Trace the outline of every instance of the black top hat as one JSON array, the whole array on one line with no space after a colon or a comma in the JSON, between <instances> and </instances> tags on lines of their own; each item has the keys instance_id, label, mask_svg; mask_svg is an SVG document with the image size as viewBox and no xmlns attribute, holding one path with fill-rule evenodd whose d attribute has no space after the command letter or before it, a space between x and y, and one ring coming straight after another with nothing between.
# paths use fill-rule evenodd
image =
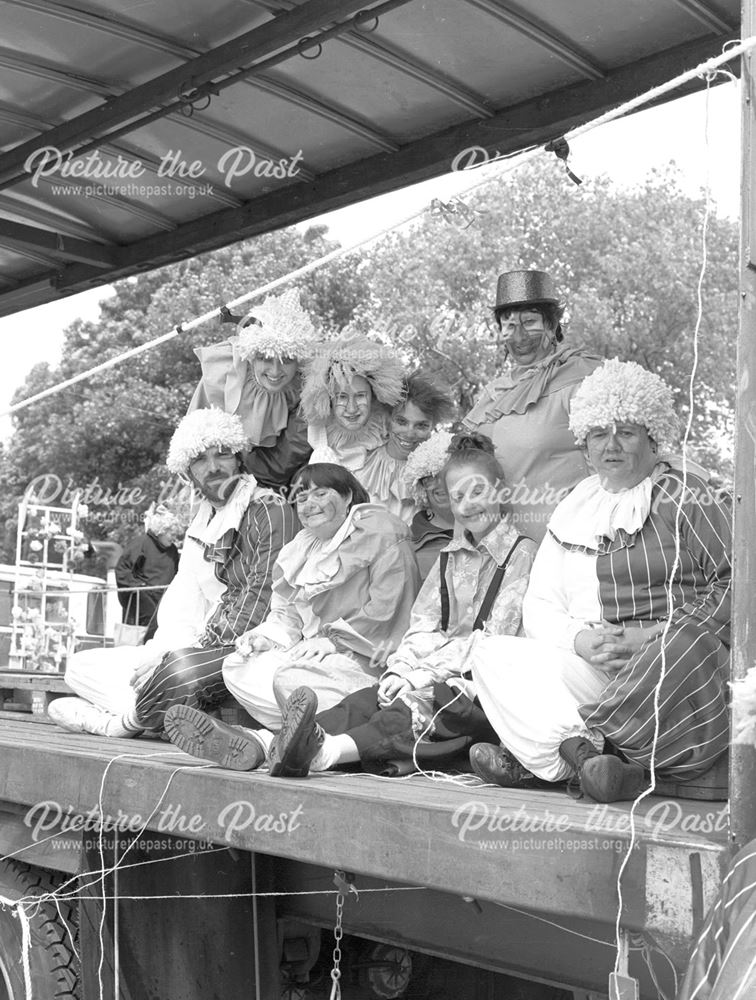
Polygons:
<instances>
[{"instance_id":1,"label":"black top hat","mask_svg":"<svg viewBox=\"0 0 756 1000\"><path fill-rule=\"evenodd\" d=\"M502 274L498 277L495 309L513 307L529 303L547 303L558 305L559 300L555 293L554 283L550 275L545 272L534 270L514 270Z\"/></svg>"}]
</instances>

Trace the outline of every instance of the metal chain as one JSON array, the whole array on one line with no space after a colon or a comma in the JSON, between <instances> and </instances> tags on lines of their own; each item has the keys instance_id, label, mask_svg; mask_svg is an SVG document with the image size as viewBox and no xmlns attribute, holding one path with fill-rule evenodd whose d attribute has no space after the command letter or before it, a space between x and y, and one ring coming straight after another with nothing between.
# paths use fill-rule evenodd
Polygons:
<instances>
[{"instance_id":1,"label":"metal chain","mask_svg":"<svg viewBox=\"0 0 756 1000\"><path fill-rule=\"evenodd\" d=\"M341 976L340 964L342 955L341 950L343 911L345 898L343 892L339 889L336 898L336 921L334 931L335 943L333 953L333 967L331 971L332 986L329 1000L341 1000L340 980ZM345 878L345 872L337 870L335 874L337 883Z\"/></svg>"}]
</instances>

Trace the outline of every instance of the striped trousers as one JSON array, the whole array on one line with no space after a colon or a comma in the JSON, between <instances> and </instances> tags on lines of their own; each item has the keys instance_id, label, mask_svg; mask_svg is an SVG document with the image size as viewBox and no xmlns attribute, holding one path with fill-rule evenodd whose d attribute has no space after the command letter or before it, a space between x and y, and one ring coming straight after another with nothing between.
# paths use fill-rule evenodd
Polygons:
<instances>
[{"instance_id":1,"label":"striped trousers","mask_svg":"<svg viewBox=\"0 0 756 1000\"><path fill-rule=\"evenodd\" d=\"M677 1000L752 1000L756 995L756 841L751 841L733 860L716 900L706 919L703 931L690 958L688 969Z\"/></svg>"},{"instance_id":2,"label":"striped trousers","mask_svg":"<svg viewBox=\"0 0 756 1000\"><path fill-rule=\"evenodd\" d=\"M202 709L209 709L221 703L229 695L222 677L222 667L224 659L235 650L233 644L203 648L190 647L168 653L157 667L137 696L135 710L136 728L162 731L164 715L171 706L180 704Z\"/></svg>"},{"instance_id":3,"label":"striped trousers","mask_svg":"<svg viewBox=\"0 0 756 1000\"><path fill-rule=\"evenodd\" d=\"M558 753L562 741L577 736L590 739L600 751L605 738L644 767L649 765L655 726L654 689L660 677L662 655L661 636L648 642L618 672L591 665L581 657L541 640L507 636L486 636L471 652L470 661L476 693L502 744L526 767L545 781L558 781L571 776L571 769ZM706 771L727 748L729 735L726 696L728 651L710 632L696 625L686 624L670 629L665 647L666 673L659 700L659 735L655 762L661 776L690 781Z\"/></svg>"},{"instance_id":4,"label":"striped trousers","mask_svg":"<svg viewBox=\"0 0 756 1000\"><path fill-rule=\"evenodd\" d=\"M579 710L587 728L599 732L630 759L649 769L656 722L654 696L665 660L665 677L660 689L658 712L659 729L654 764L660 776L683 781L695 779L709 769L727 748L729 740L729 726L726 696L729 658L728 650L711 632L696 624L688 623L670 628L663 649L661 635L647 643L619 670L612 672L610 681L597 697L583 703Z\"/></svg>"}]
</instances>

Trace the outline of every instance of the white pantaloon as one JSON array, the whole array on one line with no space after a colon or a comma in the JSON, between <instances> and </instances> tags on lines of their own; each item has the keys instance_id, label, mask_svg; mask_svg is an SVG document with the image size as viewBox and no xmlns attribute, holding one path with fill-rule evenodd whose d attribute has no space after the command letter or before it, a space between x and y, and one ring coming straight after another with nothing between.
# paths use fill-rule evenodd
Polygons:
<instances>
[{"instance_id":1,"label":"white pantaloon","mask_svg":"<svg viewBox=\"0 0 756 1000\"><path fill-rule=\"evenodd\" d=\"M280 728L283 708L288 697L297 687L305 685L313 689L318 697L319 712L334 707L350 693L375 685L379 671L369 670L349 655L341 653L330 653L317 662L301 662L297 654L309 645L306 640L287 650L272 650L254 654L246 658L234 653L225 658L223 665L223 680L228 690L254 719L267 728L277 732Z\"/></svg>"},{"instance_id":2,"label":"white pantaloon","mask_svg":"<svg viewBox=\"0 0 756 1000\"><path fill-rule=\"evenodd\" d=\"M559 755L560 744L569 737L580 736L590 739L600 751L603 747L603 737L587 730L578 710L580 704L594 701L609 682L610 675L574 654L560 649L544 641L510 636L486 636L473 646L469 660L478 697L485 713L504 746L527 768L545 781L559 781L571 776L572 770Z\"/></svg>"},{"instance_id":3,"label":"white pantaloon","mask_svg":"<svg viewBox=\"0 0 756 1000\"><path fill-rule=\"evenodd\" d=\"M70 657L65 674L65 681L76 694L99 707L120 716L135 709L137 693L130 683L134 673L135 666L142 654L143 647L118 646L110 649L83 650Z\"/></svg>"}]
</instances>

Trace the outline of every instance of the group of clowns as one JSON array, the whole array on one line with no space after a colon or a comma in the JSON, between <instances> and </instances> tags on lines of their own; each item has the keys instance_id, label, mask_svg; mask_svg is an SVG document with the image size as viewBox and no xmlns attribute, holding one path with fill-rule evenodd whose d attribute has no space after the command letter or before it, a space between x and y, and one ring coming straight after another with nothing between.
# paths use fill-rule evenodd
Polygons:
<instances>
[{"instance_id":1,"label":"group of clowns","mask_svg":"<svg viewBox=\"0 0 756 1000\"><path fill-rule=\"evenodd\" d=\"M144 645L78 652L70 660L65 679L78 696L53 700L49 717L65 729L111 737L160 736L192 755L239 771L267 768L273 776L297 777L350 764L391 775L431 767L463 768L498 786L524 788L576 780L583 794L601 803L634 798L648 784L649 770L681 784L697 780L726 752L728 741L728 669L730 633L731 511L702 470L676 452L677 421L670 386L637 364L604 359L564 343L561 305L547 273L512 270L499 277L494 314L508 362L451 433L455 410L449 391L431 373L409 370L394 348L349 330L320 338L294 290L269 298L244 318L228 341L197 349L202 379L170 442L166 465L194 487L198 502L175 575L158 608L158 630ZM743 981L756 987L755 959L746 952L727 965L725 915L735 885L741 902L756 897L756 852L752 844L713 912L685 983L684 998L725 996ZM756 941L756 907L732 909L742 940ZM241 724L227 725L218 710L234 698Z\"/></svg>"},{"instance_id":2,"label":"group of clowns","mask_svg":"<svg viewBox=\"0 0 756 1000\"><path fill-rule=\"evenodd\" d=\"M602 802L634 798L646 784L653 751L657 774L685 783L704 774L727 748L731 511L698 470L675 454L676 421L671 390L658 376L631 362L608 361L564 343L560 303L547 273L514 270L499 277L494 313L508 362L453 432L454 406L448 390L433 374L409 370L394 348L349 330L320 338L294 290L270 297L244 318L228 341L197 349L202 375L187 414L175 430L167 457L168 469L193 485L200 502L184 542L178 572L159 605L157 631L145 644L76 653L65 676L78 697L52 701L49 716L66 729L114 737L161 735L192 755L235 769L269 768L272 775L297 776L350 764L391 774L427 765L459 767L461 761L486 781L509 787L577 779L584 794ZM218 709L233 695L244 725L225 724Z\"/></svg>"}]
</instances>

